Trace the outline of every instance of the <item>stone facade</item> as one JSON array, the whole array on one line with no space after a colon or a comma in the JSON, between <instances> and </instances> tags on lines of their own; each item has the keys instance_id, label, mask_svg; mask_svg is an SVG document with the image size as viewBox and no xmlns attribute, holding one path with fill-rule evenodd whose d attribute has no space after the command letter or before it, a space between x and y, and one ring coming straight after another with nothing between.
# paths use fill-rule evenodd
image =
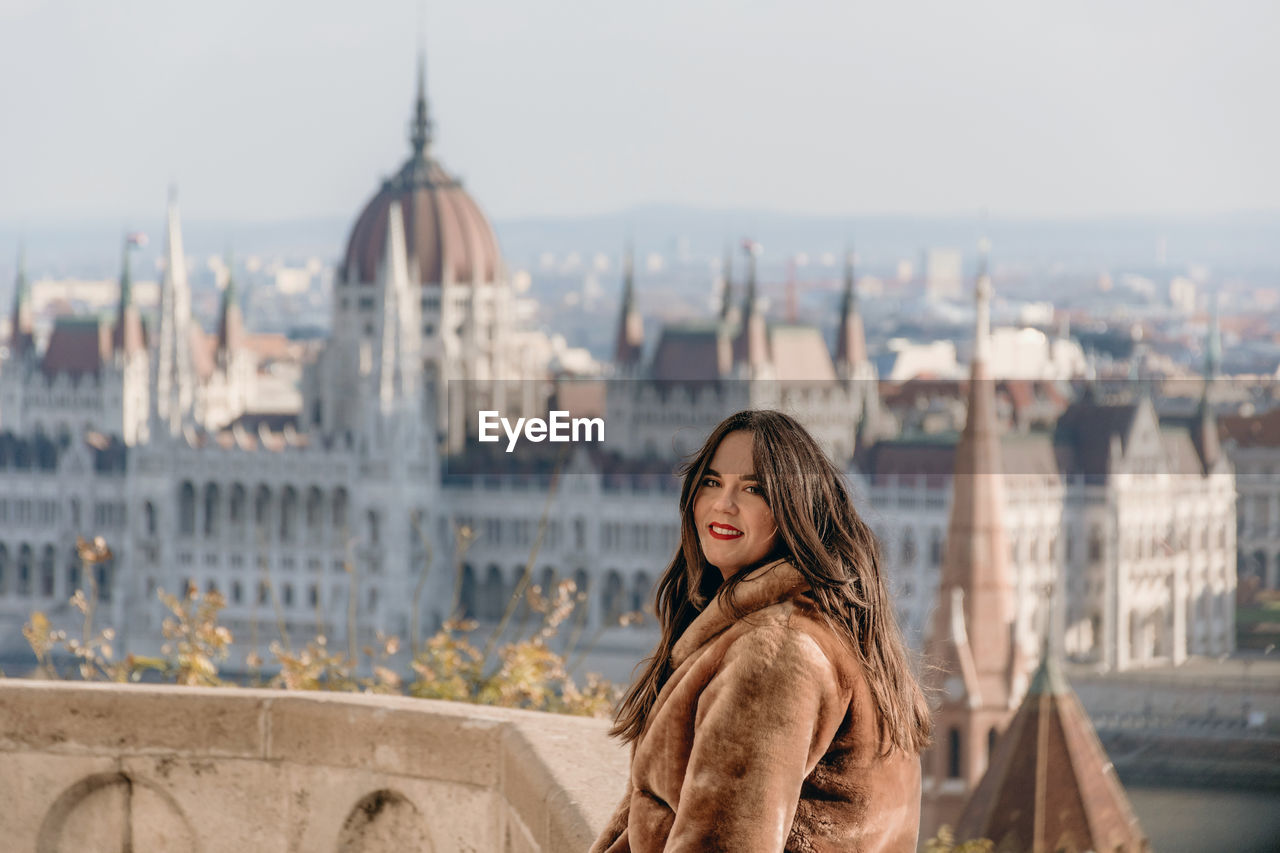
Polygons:
<instances>
[{"instance_id":1,"label":"stone facade","mask_svg":"<svg viewBox=\"0 0 1280 853\"><path fill-rule=\"evenodd\" d=\"M286 851L332 850L344 853L414 850L524 853L586 849L621 796L628 762L625 749L607 738L605 721L398 697L287 693L267 690L58 683L0 680L0 794L8 806L0 812L0 835L9 849L51 853L107 853L121 850Z\"/></svg>"}]
</instances>

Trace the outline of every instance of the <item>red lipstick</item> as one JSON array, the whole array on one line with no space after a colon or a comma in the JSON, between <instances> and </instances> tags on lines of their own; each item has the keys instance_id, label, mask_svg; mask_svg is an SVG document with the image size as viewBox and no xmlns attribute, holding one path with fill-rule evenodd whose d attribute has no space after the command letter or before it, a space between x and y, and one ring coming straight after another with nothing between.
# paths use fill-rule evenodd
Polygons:
<instances>
[{"instance_id":1,"label":"red lipstick","mask_svg":"<svg viewBox=\"0 0 1280 853\"><path fill-rule=\"evenodd\" d=\"M716 522L707 524L708 533L714 538L721 540L730 540L739 538L743 535L742 531L732 525ZM729 534L717 532L714 527L731 530L734 532Z\"/></svg>"}]
</instances>

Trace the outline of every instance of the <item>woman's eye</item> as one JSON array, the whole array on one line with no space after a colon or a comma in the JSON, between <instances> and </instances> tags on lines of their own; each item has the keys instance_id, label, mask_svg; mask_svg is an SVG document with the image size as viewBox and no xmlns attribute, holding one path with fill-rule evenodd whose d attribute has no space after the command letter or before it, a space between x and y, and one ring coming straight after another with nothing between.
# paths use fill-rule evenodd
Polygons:
<instances>
[{"instance_id":1,"label":"woman's eye","mask_svg":"<svg viewBox=\"0 0 1280 853\"><path fill-rule=\"evenodd\" d=\"M702 486L706 487L715 486L719 485L718 481L712 477L705 477L702 482Z\"/></svg>"}]
</instances>

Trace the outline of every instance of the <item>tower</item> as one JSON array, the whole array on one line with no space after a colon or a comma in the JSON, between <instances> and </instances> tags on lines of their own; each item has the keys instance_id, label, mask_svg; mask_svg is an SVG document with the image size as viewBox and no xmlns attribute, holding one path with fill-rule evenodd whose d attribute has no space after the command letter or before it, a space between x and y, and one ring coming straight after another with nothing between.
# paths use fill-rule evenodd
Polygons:
<instances>
[{"instance_id":1,"label":"tower","mask_svg":"<svg viewBox=\"0 0 1280 853\"><path fill-rule=\"evenodd\" d=\"M643 320L635 306L634 283L634 266L633 251L629 246L624 259L623 278L623 289L616 335L614 361L617 371L621 374L630 374L639 366L643 348Z\"/></svg>"},{"instance_id":2,"label":"tower","mask_svg":"<svg viewBox=\"0 0 1280 853\"><path fill-rule=\"evenodd\" d=\"M1221 455L1221 449L1213 403L1213 382L1221 375L1221 344L1218 309L1218 294L1216 289L1211 298L1211 312L1206 344L1206 355L1201 398L1196 411L1196 417L1191 430L1193 442L1205 473L1210 473L1216 466Z\"/></svg>"},{"instance_id":3,"label":"tower","mask_svg":"<svg viewBox=\"0 0 1280 853\"><path fill-rule=\"evenodd\" d=\"M859 309L856 289L854 252L850 250L846 256L840 316L836 339L836 365L838 373L843 379L874 379L874 372L871 367L866 346L865 332Z\"/></svg>"},{"instance_id":4,"label":"tower","mask_svg":"<svg viewBox=\"0 0 1280 853\"><path fill-rule=\"evenodd\" d=\"M757 291L757 259L760 252L759 244L751 240L744 240L743 248L748 260L746 291L743 304L741 323L733 343L733 358L735 369L741 378L767 378L769 358L768 345L768 330Z\"/></svg>"},{"instance_id":5,"label":"tower","mask_svg":"<svg viewBox=\"0 0 1280 853\"><path fill-rule=\"evenodd\" d=\"M139 311L134 303L130 261L131 250L141 241L140 235L131 234L124 237L117 312L112 335L113 368L119 379L121 390L121 414L122 438L127 445L138 444L145 432L152 390L150 379L148 344Z\"/></svg>"},{"instance_id":6,"label":"tower","mask_svg":"<svg viewBox=\"0 0 1280 853\"><path fill-rule=\"evenodd\" d=\"M152 362L153 379L151 385L152 439L161 434L178 435L187 421L193 404L193 375L191 359L191 299L188 285L177 201L176 190L171 190L166 218L166 242L163 279L161 285L158 328Z\"/></svg>"},{"instance_id":7,"label":"tower","mask_svg":"<svg viewBox=\"0 0 1280 853\"><path fill-rule=\"evenodd\" d=\"M999 432L993 383L989 371L989 321L991 286L984 249L976 286L975 344L969 384L967 419L956 450L950 513L936 609L925 651L930 669L926 681L941 701L934 713L936 741L923 757L924 793L921 828L928 838L943 824L954 824L966 797L982 777L998 734L1006 726L1020 693L1020 665L1013 638L1013 589L1008 540L1004 524Z\"/></svg>"},{"instance_id":8,"label":"tower","mask_svg":"<svg viewBox=\"0 0 1280 853\"><path fill-rule=\"evenodd\" d=\"M34 357L33 320L30 289L25 270L25 251L20 247L18 256L11 315L9 346L9 359L12 365L19 363L24 359Z\"/></svg>"}]
</instances>

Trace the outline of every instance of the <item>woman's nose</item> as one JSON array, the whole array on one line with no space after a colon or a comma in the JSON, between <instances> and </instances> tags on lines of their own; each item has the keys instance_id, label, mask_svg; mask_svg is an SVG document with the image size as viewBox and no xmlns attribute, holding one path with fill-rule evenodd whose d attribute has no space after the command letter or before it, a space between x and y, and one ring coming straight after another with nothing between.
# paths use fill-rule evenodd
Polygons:
<instances>
[{"instance_id":1,"label":"woman's nose","mask_svg":"<svg viewBox=\"0 0 1280 853\"><path fill-rule=\"evenodd\" d=\"M733 496L732 490L728 489L722 489L713 504L713 508L722 512L736 512L736 501Z\"/></svg>"}]
</instances>

